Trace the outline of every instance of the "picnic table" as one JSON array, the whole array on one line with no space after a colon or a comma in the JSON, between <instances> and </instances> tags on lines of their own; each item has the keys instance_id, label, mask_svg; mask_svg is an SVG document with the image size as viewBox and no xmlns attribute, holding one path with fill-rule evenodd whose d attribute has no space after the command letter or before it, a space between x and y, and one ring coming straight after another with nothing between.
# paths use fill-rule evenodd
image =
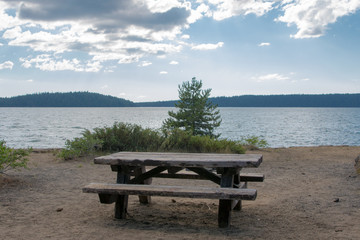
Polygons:
<instances>
[{"instance_id":1,"label":"picnic table","mask_svg":"<svg viewBox=\"0 0 360 240\"><path fill-rule=\"evenodd\" d=\"M141 203L146 204L151 202L151 196L183 197L219 199L218 218L218 223L219 227L226 227L230 226L231 210L241 210L241 200L255 200L257 193L256 189L247 189L247 182L264 180L264 174L248 174L240 173L241 168L256 168L261 164L263 157L259 154L221 154L205 153L133 152L120 152L113 154L95 158L94 163L101 164L110 165L112 170L117 172L117 179L116 184L106 183L91 183L83 188L83 192L88 193L98 193L101 203L115 203L115 218L120 219L126 218L128 203L128 195L139 195L139 199ZM174 186L151 185L153 177L167 178L190 179L203 179L211 181L220 186L214 187Z\"/></svg>"}]
</instances>

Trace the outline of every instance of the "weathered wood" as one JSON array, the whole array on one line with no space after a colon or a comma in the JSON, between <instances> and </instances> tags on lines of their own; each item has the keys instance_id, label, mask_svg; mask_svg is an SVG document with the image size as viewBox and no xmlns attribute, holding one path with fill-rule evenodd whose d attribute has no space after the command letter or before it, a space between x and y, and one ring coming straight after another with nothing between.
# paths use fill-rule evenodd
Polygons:
<instances>
[{"instance_id":1,"label":"weathered wood","mask_svg":"<svg viewBox=\"0 0 360 240\"><path fill-rule=\"evenodd\" d=\"M216 199L226 199L249 200L255 200L258 192L254 189L246 189L224 188L211 188L203 187L181 186L148 185L128 184L117 184L95 183L91 183L83 188L83 192L88 193L106 194L115 195L146 195L153 196L176 197L203 198Z\"/></svg>"},{"instance_id":2,"label":"weathered wood","mask_svg":"<svg viewBox=\"0 0 360 240\"><path fill-rule=\"evenodd\" d=\"M151 196L149 196L139 195L139 202L143 204L147 204L151 203ZM138 177L146 172L146 170L145 166L142 166L135 169L134 172L135 177ZM148 185L152 183L152 178L147 178L140 183L142 184L146 184Z\"/></svg>"},{"instance_id":3,"label":"weathered wood","mask_svg":"<svg viewBox=\"0 0 360 240\"><path fill-rule=\"evenodd\" d=\"M154 176L155 175L160 173L166 170L168 168L164 167L156 167L138 176L136 176L128 182L131 184L140 184L144 182L146 180Z\"/></svg>"},{"instance_id":4,"label":"weathered wood","mask_svg":"<svg viewBox=\"0 0 360 240\"><path fill-rule=\"evenodd\" d=\"M208 178L201 176L197 174L191 173L179 173L175 174L165 173L161 173L153 176L153 177L160 178L171 178L186 179L203 180L207 180ZM242 182L263 182L265 177L264 178L264 174L252 173L240 173L240 177ZM219 178L220 180L220 175Z\"/></svg>"},{"instance_id":5,"label":"weathered wood","mask_svg":"<svg viewBox=\"0 0 360 240\"><path fill-rule=\"evenodd\" d=\"M116 197L115 206L115 218L118 219L125 219L126 217L127 210L128 204L128 195L119 195ZM126 167L122 167L117 173L117 183L120 184L125 184L129 181L130 177L130 176L131 175L127 174L128 170ZM101 198L100 195L99 193L99 198Z\"/></svg>"},{"instance_id":6,"label":"weathered wood","mask_svg":"<svg viewBox=\"0 0 360 240\"><path fill-rule=\"evenodd\" d=\"M116 202L117 198L117 196L116 195L106 194L99 194L99 199L101 203L106 204L111 204L115 202Z\"/></svg>"},{"instance_id":7,"label":"weathered wood","mask_svg":"<svg viewBox=\"0 0 360 240\"><path fill-rule=\"evenodd\" d=\"M265 178L264 174L258 173L240 173L240 181L243 182L263 182Z\"/></svg>"},{"instance_id":8,"label":"weathered wood","mask_svg":"<svg viewBox=\"0 0 360 240\"><path fill-rule=\"evenodd\" d=\"M219 201L218 216L218 225L220 228L224 228L229 226L230 225L231 217L232 204L232 200L226 199L220 199ZM220 185L222 189L225 188L223 189L229 188L235 190L249 190L247 189L237 189L232 188L234 183L234 177L232 169L225 168L221 177L221 180Z\"/></svg>"},{"instance_id":9,"label":"weathered wood","mask_svg":"<svg viewBox=\"0 0 360 240\"><path fill-rule=\"evenodd\" d=\"M203 167L207 168L230 167L234 168L251 167L258 167L262 161L262 155L258 154L223 154L201 153L167 153L139 152L120 152L113 154L95 158L94 162L97 164L118 165L137 166L156 166L179 167L187 168L188 167Z\"/></svg>"},{"instance_id":10,"label":"weathered wood","mask_svg":"<svg viewBox=\"0 0 360 240\"><path fill-rule=\"evenodd\" d=\"M213 182L220 185L221 178L217 175L210 171L203 168L197 168L189 167L188 169L196 173L200 176Z\"/></svg>"},{"instance_id":11,"label":"weathered wood","mask_svg":"<svg viewBox=\"0 0 360 240\"><path fill-rule=\"evenodd\" d=\"M240 178L240 174L236 174L234 177L234 182L235 188L241 188L240 183L241 183L240 180L241 176ZM239 201L235 202L237 203L233 202L232 207L233 210L240 211L242 207L242 203L240 199Z\"/></svg>"}]
</instances>

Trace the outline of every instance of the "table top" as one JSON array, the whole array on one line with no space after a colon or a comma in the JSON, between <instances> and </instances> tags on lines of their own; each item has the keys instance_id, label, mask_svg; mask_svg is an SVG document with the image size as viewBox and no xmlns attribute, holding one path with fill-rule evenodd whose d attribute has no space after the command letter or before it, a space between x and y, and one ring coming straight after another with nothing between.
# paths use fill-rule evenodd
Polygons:
<instances>
[{"instance_id":1,"label":"table top","mask_svg":"<svg viewBox=\"0 0 360 240\"><path fill-rule=\"evenodd\" d=\"M95 158L94 162L95 164L116 165L139 166L156 166L179 167L197 167L220 168L230 167L231 168L258 167L261 163L263 158L261 154L227 154L205 153L184 153L162 152L120 152L109 155Z\"/></svg>"}]
</instances>

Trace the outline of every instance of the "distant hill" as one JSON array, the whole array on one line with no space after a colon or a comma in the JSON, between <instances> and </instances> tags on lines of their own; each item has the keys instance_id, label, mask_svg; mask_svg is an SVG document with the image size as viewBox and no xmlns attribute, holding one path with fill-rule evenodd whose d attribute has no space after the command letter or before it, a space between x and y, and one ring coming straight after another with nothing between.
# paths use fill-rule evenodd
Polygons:
<instances>
[{"instance_id":1,"label":"distant hill","mask_svg":"<svg viewBox=\"0 0 360 240\"><path fill-rule=\"evenodd\" d=\"M111 96L88 92L70 92L66 93L43 93L31 94L7 98L0 98L0 107L173 107L178 100L153 102L145 102L135 103L131 101ZM221 97L209 98L212 102L220 107L360 107L360 94L319 94L315 95L305 94L296 94L292 95L248 95L228 97Z\"/></svg>"},{"instance_id":2,"label":"distant hill","mask_svg":"<svg viewBox=\"0 0 360 240\"><path fill-rule=\"evenodd\" d=\"M292 95L249 95L229 97L217 97L211 99L213 103L221 107L360 107L360 94L318 94L314 95L304 94L296 94Z\"/></svg>"},{"instance_id":3,"label":"distant hill","mask_svg":"<svg viewBox=\"0 0 360 240\"><path fill-rule=\"evenodd\" d=\"M249 95L226 97L221 97L209 98L214 104L218 104L219 107L360 107L360 94L294 94L292 95ZM149 107L173 107L176 101L162 101L160 102L152 102L136 103L135 102L136 106Z\"/></svg>"},{"instance_id":4,"label":"distant hill","mask_svg":"<svg viewBox=\"0 0 360 240\"><path fill-rule=\"evenodd\" d=\"M84 92L70 92L66 93L43 93L31 94L13 97L7 98L0 98L0 107L133 107L134 103L128 100L111 96L108 96L96 93Z\"/></svg>"}]
</instances>

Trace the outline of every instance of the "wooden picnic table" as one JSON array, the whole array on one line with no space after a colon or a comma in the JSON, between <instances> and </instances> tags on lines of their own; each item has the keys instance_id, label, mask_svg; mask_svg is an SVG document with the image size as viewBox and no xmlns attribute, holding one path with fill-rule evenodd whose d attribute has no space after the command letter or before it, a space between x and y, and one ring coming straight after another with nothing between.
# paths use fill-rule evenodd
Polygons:
<instances>
[{"instance_id":1,"label":"wooden picnic table","mask_svg":"<svg viewBox=\"0 0 360 240\"><path fill-rule=\"evenodd\" d=\"M151 199L150 196L163 196L219 199L218 221L219 227L228 227L230 224L230 214L232 209L241 210L241 200L255 200L257 193L255 189L247 189L247 181L263 181L265 177L261 174L239 174L242 168L258 167L262 161L262 155L258 154L224 154L202 153L138 152L120 152L109 155L95 158L94 163L101 164L110 165L112 170L117 172L117 179L116 184L103 184L93 183L83 188L83 192L98 193L100 198L101 203L111 203L115 202L115 218L121 219L126 217L128 202L128 195L139 195L139 199L141 203L150 203ZM160 177L192 179L204 179L212 181L220 186L216 188L206 188L190 186L166 186L150 185L153 177ZM183 168L185 168L190 171L193 173L184 173Z\"/></svg>"}]
</instances>

